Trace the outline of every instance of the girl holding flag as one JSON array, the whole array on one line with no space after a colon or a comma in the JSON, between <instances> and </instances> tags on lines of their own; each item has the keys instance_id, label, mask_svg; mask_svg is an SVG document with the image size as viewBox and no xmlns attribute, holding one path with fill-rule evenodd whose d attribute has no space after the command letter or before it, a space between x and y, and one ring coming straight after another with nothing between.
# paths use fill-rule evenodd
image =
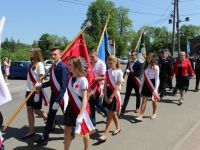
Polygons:
<instances>
[{"instance_id":1,"label":"girl holding flag","mask_svg":"<svg viewBox=\"0 0 200 150\"><path fill-rule=\"evenodd\" d=\"M48 104L47 97L44 91L41 91L39 90L33 94L27 102L26 105L27 105L27 109L29 128L29 132L22 137L22 139L25 139L31 137L35 135L34 126L34 113L38 115L44 119L45 120L47 120L47 115L45 112L41 111L42 105L42 97L45 101L47 106ZM27 80L26 97L27 97L32 89L33 89L36 83L42 78L45 73L42 54L40 49L38 48L33 48L30 50L30 54L31 64L29 68L29 71L27 75Z\"/></svg>"},{"instance_id":2,"label":"girl holding flag","mask_svg":"<svg viewBox=\"0 0 200 150\"><path fill-rule=\"evenodd\" d=\"M84 145L84 150L88 150L89 140L89 133L93 132L95 130L93 125L90 119L89 112L90 112L89 108L88 97L88 80L87 80L85 72L82 67L80 57L78 57L72 56L68 63L68 68L72 75L69 80L68 84L68 88L69 102L64 115L64 122L65 126L64 133L65 134L64 147L65 150L69 150L70 145L75 133L82 136L83 137Z\"/></svg>"},{"instance_id":3,"label":"girl holding flag","mask_svg":"<svg viewBox=\"0 0 200 150\"><path fill-rule=\"evenodd\" d=\"M115 56L111 55L110 55L107 60L107 64L109 65L110 69L106 71L106 77L104 85L104 92L105 100L108 105L108 110L109 110L107 118L107 122L106 127L104 133L98 140L100 143L105 142L108 136L112 123L113 120L116 126L116 130L111 134L114 135L118 134L121 130L119 123L118 115L121 109L121 96L120 94L121 86L123 79L123 73L120 68L119 65L119 61Z\"/></svg>"},{"instance_id":4,"label":"girl holding flag","mask_svg":"<svg viewBox=\"0 0 200 150\"><path fill-rule=\"evenodd\" d=\"M152 97L152 102L153 112L151 118L151 119L155 119L157 116L156 112L157 110L157 102L159 99L158 90L160 82L159 77L159 68L156 64L156 58L154 54L153 53L149 53L147 56L147 59L144 67L144 71L143 76L141 81L142 81L140 89L143 101L142 102L140 110L140 114L139 117L135 118L139 121L143 121L143 118L146 107L147 102L148 98L148 97Z\"/></svg>"}]
</instances>

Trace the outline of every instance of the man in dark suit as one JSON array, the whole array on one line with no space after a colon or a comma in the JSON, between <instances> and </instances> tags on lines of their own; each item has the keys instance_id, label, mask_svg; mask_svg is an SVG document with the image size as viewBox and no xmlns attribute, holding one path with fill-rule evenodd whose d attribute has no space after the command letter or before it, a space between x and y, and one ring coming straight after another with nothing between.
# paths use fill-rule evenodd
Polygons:
<instances>
[{"instance_id":1,"label":"man in dark suit","mask_svg":"<svg viewBox=\"0 0 200 150\"><path fill-rule=\"evenodd\" d=\"M200 75L200 56L199 53L195 61L195 67L196 81L196 86L194 91L197 92L198 92L199 85Z\"/></svg>"},{"instance_id":2,"label":"man in dark suit","mask_svg":"<svg viewBox=\"0 0 200 150\"><path fill-rule=\"evenodd\" d=\"M51 93L50 104L47 121L46 124L43 134L40 138L35 141L38 144L43 145L41 146L47 145L49 137L49 133L55 128L55 116L56 114L62 99L64 98L64 95L66 91L67 85L68 73L67 69L65 65L61 60L61 49L57 47L55 47L50 50L53 61L54 61L52 69L50 73L51 74L50 79L49 81L44 83L41 85L37 83L36 82L36 87L40 87L43 88L51 86ZM56 89L55 85L56 81L59 84L60 88L58 89ZM54 79L53 77L53 73L55 74Z\"/></svg>"},{"instance_id":3,"label":"man in dark suit","mask_svg":"<svg viewBox=\"0 0 200 150\"><path fill-rule=\"evenodd\" d=\"M167 52L166 50L162 50L161 53L161 57L159 59L158 63L160 70L160 76L159 74L160 82L160 97L162 100L163 96L167 95L166 94L166 88L169 87L170 87L169 79L171 75L172 70L171 63L170 59L167 56Z\"/></svg>"},{"instance_id":4,"label":"man in dark suit","mask_svg":"<svg viewBox=\"0 0 200 150\"><path fill-rule=\"evenodd\" d=\"M135 112L136 114L139 110L140 104L140 94L139 92L140 82L142 71L142 65L137 59L137 54L134 50L131 54L130 60L128 64L127 65L124 75L124 79L127 74L128 74L128 77L126 87L126 91L123 105L121 110L121 114L124 114L127 106L128 104L132 89L134 88L136 95L136 108Z\"/></svg>"}]
</instances>

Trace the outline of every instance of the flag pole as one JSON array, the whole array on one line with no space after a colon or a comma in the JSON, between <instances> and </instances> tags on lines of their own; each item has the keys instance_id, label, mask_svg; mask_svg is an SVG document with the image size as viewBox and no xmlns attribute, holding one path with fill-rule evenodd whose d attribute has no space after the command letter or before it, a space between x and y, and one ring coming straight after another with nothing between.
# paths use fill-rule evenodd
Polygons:
<instances>
[{"instance_id":1,"label":"flag pole","mask_svg":"<svg viewBox=\"0 0 200 150\"><path fill-rule=\"evenodd\" d=\"M2 51L1 46L1 41L3 29L5 22L6 19L4 15L1 20L0 18L0 66L1 64L1 55Z\"/></svg>"},{"instance_id":2,"label":"flag pole","mask_svg":"<svg viewBox=\"0 0 200 150\"><path fill-rule=\"evenodd\" d=\"M25 98L17 109L10 118L5 125L2 130L3 131L7 130L6 129L11 123L23 107L29 99L34 92L36 91L36 87L34 87L31 91L29 95ZM86 26L82 29L81 30L70 43L63 52L62 55L65 53L74 42L86 29L86 28L91 26L91 22L87 22ZM40 83L42 82L43 78L46 78L44 77L48 74L49 70L48 71L39 82Z\"/></svg>"},{"instance_id":3,"label":"flag pole","mask_svg":"<svg viewBox=\"0 0 200 150\"><path fill-rule=\"evenodd\" d=\"M62 55L65 53L66 53L66 51L70 48L68 47L72 47L71 46L77 39L86 29L87 28L91 26L93 24L89 21L85 24L87 25L82 28L84 29L81 29L81 30L70 43L69 45L68 43L68 45L63 52Z\"/></svg>"},{"instance_id":4,"label":"flag pole","mask_svg":"<svg viewBox=\"0 0 200 150\"><path fill-rule=\"evenodd\" d=\"M140 41L141 41L142 35L144 32L144 30L146 26L145 25L142 29L138 40L136 46L134 50L136 51L138 49Z\"/></svg>"},{"instance_id":5,"label":"flag pole","mask_svg":"<svg viewBox=\"0 0 200 150\"><path fill-rule=\"evenodd\" d=\"M106 19L106 23L103 30L100 40L97 47L96 51L98 51L102 40L105 32L107 29L107 25L109 21L110 15L109 13L107 20Z\"/></svg>"}]
</instances>

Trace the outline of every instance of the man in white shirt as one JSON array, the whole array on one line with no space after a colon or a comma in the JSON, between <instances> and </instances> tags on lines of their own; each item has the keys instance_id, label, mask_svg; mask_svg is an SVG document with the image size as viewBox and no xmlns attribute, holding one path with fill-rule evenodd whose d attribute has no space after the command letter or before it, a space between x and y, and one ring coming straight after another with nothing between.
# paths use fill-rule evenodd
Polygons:
<instances>
[{"instance_id":1,"label":"man in white shirt","mask_svg":"<svg viewBox=\"0 0 200 150\"><path fill-rule=\"evenodd\" d=\"M89 52L89 54L91 61L93 69L94 75L95 77L93 82L97 82L97 87L94 89L96 89L92 95L91 95L89 103L90 103L91 114L90 116L94 126L96 125L96 118L95 116L96 106L98 106L102 112L103 112L106 117L107 113L107 109L102 105L103 103L101 96L103 93L104 82L105 78L106 66L104 62L98 58L98 54L96 50L93 50Z\"/></svg>"}]
</instances>

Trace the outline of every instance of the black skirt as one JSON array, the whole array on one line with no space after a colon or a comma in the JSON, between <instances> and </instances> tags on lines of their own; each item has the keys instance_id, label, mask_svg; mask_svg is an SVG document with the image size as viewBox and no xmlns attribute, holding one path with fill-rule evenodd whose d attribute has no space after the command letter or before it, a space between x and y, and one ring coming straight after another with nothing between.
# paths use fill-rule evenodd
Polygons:
<instances>
[{"instance_id":1,"label":"black skirt","mask_svg":"<svg viewBox=\"0 0 200 150\"><path fill-rule=\"evenodd\" d=\"M142 96L151 97L152 96L152 92L151 91L149 88L148 84L147 83L145 79L142 89L141 94ZM155 79L151 79L152 84L155 86Z\"/></svg>"},{"instance_id":2,"label":"black skirt","mask_svg":"<svg viewBox=\"0 0 200 150\"><path fill-rule=\"evenodd\" d=\"M176 87L180 90L187 90L189 85L189 76L176 76Z\"/></svg>"},{"instance_id":3,"label":"black skirt","mask_svg":"<svg viewBox=\"0 0 200 150\"><path fill-rule=\"evenodd\" d=\"M77 115L76 115L72 106L70 103L71 102L69 102L65 112L64 115L64 125L65 125L69 127L75 127L76 125L76 121Z\"/></svg>"},{"instance_id":4,"label":"black skirt","mask_svg":"<svg viewBox=\"0 0 200 150\"><path fill-rule=\"evenodd\" d=\"M116 98L114 97L111 103L110 104L106 104L106 105L108 109L108 110L116 112L117 110L118 112L118 107ZM112 91L110 87L108 85L107 88L107 95L108 99L112 94Z\"/></svg>"},{"instance_id":5,"label":"black skirt","mask_svg":"<svg viewBox=\"0 0 200 150\"><path fill-rule=\"evenodd\" d=\"M40 100L38 102L34 102L34 100L35 92L34 92L26 103L27 107L31 107L35 109L41 109L42 107L42 98L40 93ZM30 91L27 91L26 94L26 98L30 93Z\"/></svg>"}]
</instances>

